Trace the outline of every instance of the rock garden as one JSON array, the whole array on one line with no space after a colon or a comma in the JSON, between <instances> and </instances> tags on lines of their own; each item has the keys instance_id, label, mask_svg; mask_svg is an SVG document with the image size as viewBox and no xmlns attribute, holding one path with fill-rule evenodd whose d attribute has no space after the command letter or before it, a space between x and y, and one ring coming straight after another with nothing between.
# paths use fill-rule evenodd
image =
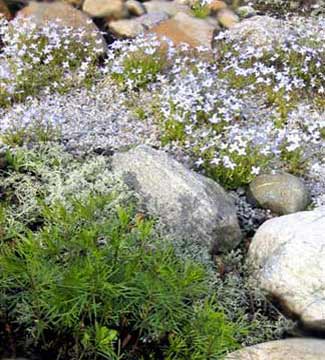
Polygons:
<instances>
[{"instance_id":1,"label":"rock garden","mask_svg":"<svg viewBox=\"0 0 325 360\"><path fill-rule=\"evenodd\" d=\"M41 360L53 359L68 360L215 360L325 360L325 3L321 0L256 0L252 1L186 0L84 0L46 1L0 0L0 359Z\"/></svg>"}]
</instances>

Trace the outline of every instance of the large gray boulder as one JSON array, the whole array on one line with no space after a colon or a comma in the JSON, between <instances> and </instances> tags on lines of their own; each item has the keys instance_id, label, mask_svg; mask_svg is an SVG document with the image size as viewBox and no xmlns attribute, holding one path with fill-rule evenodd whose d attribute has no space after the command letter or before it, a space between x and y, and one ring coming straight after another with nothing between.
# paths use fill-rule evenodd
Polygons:
<instances>
[{"instance_id":1,"label":"large gray boulder","mask_svg":"<svg viewBox=\"0 0 325 360\"><path fill-rule=\"evenodd\" d=\"M251 243L248 255L248 263L253 267L254 275L261 287L278 300L285 308L298 317L307 328L318 330L325 330L325 207L310 211L301 212L272 219L263 224L258 230Z\"/></svg>"},{"instance_id":2,"label":"large gray boulder","mask_svg":"<svg viewBox=\"0 0 325 360\"><path fill-rule=\"evenodd\" d=\"M294 338L285 340L273 341L264 343L242 349L227 356L225 360L325 360L325 340L309 338Z\"/></svg>"},{"instance_id":3,"label":"large gray boulder","mask_svg":"<svg viewBox=\"0 0 325 360\"><path fill-rule=\"evenodd\" d=\"M140 146L128 152L116 154L113 158L112 166L114 171L123 176L125 182L137 192L149 213L159 218L162 223L166 226L166 230L173 235L186 239L198 241L214 253L231 249L237 245L241 239L241 234L237 219L235 206L230 198L220 185L213 181L189 170L163 152L155 150L147 146Z\"/></svg>"}]
</instances>

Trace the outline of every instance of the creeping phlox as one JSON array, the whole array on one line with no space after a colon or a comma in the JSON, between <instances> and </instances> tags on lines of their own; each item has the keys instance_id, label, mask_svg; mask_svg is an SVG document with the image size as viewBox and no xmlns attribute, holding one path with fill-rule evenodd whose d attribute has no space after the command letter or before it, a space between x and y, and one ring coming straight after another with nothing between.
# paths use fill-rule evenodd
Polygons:
<instances>
[{"instance_id":1,"label":"creeping phlox","mask_svg":"<svg viewBox=\"0 0 325 360\"><path fill-rule=\"evenodd\" d=\"M82 29L75 29L62 25L59 20L42 27L37 25L32 19L24 19L19 17L10 22L2 18L0 22L0 36L3 43L2 52L0 56L1 71L0 76L0 102L1 106L11 104L12 102L24 100L29 96L35 96L41 91L45 93L68 91L71 87L89 82L94 75L94 71L98 56L103 50L101 41L98 37L98 33Z\"/></svg>"},{"instance_id":2,"label":"creeping phlox","mask_svg":"<svg viewBox=\"0 0 325 360\"><path fill-rule=\"evenodd\" d=\"M110 45L107 59L106 59L104 72L108 74L129 90L143 88L157 81L161 73L165 71L174 54L175 50L171 42L167 40L164 46L154 35L148 36L141 35L133 40L124 40L116 41Z\"/></svg>"},{"instance_id":3,"label":"creeping phlox","mask_svg":"<svg viewBox=\"0 0 325 360\"><path fill-rule=\"evenodd\" d=\"M267 92L269 100L280 103L280 98L287 102L294 101L295 97L308 96L312 97L323 96L325 92L325 19L320 17L318 20L294 18L289 21L283 23L283 28L277 39L258 47L243 38L234 40L231 32L221 32L216 39L218 43L219 57L225 77L235 76L233 84L242 92L252 91Z\"/></svg>"},{"instance_id":4,"label":"creeping phlox","mask_svg":"<svg viewBox=\"0 0 325 360\"><path fill-rule=\"evenodd\" d=\"M104 81L95 85L88 93L82 91L79 96L43 97L47 104L33 103L35 107L45 109L49 105L50 112L60 114L59 118L43 117L49 124L58 123L65 143L70 146L89 149L92 144L116 148L143 142L145 137L147 141L163 148L187 160L197 169L212 177L228 188L235 188L248 183L258 174L267 170L283 169L304 176L312 188L317 204L322 204L321 195L325 193L325 185L318 181L317 190L314 184L325 165L324 147L325 137L324 97L325 79L325 19L321 17L315 19L294 18L284 21L284 28L273 41L259 47L248 39L234 38L231 31L222 32L217 36L215 54L203 48L190 49L188 45L173 46L168 39L158 39L152 35L144 35L132 40L115 41L108 49L104 66L95 70L104 76ZM28 109L24 105L24 110L13 116L9 111L0 121L8 126L12 117L16 118L15 124L19 127L19 119ZM68 98L70 106L66 111L61 108ZM30 122L29 118L25 116L24 121ZM75 71L81 71L79 65Z\"/></svg>"},{"instance_id":5,"label":"creeping phlox","mask_svg":"<svg viewBox=\"0 0 325 360\"><path fill-rule=\"evenodd\" d=\"M252 126L245 118L246 103L236 95L236 91L230 88L226 82L220 79L217 65L193 59L191 71L188 66L182 69L183 62L174 65L161 87L157 92L156 97L158 118L163 124L163 140L165 144L172 142L177 146L181 146L195 158L195 165L199 168L203 168L207 174L215 178L228 187L236 187L251 180L268 163L271 152L271 147L259 126Z\"/></svg>"},{"instance_id":6,"label":"creeping phlox","mask_svg":"<svg viewBox=\"0 0 325 360\"><path fill-rule=\"evenodd\" d=\"M284 169L296 174L304 175L312 180L314 163L324 168L324 147L325 131L324 126L325 44L324 19L305 21L296 18L286 23L287 32L280 34L277 42L259 48L240 39L236 41L231 37L231 32L225 32L218 35L217 61L210 62L197 58L185 61L179 58L173 60L173 65L165 76L160 77L160 81L156 83L155 104L157 117L163 128L163 144L173 148L179 148L191 155L197 167L229 188L234 188L250 182L257 174L267 169Z\"/></svg>"}]
</instances>

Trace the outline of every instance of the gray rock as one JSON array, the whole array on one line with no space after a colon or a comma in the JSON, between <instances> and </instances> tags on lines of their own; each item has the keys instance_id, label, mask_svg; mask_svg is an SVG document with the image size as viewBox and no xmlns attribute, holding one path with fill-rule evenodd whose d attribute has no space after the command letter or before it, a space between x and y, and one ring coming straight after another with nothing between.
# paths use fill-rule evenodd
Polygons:
<instances>
[{"instance_id":1,"label":"gray rock","mask_svg":"<svg viewBox=\"0 0 325 360\"><path fill-rule=\"evenodd\" d=\"M122 37L133 38L137 36L145 31L145 29L141 22L140 22L137 17L136 19L126 19L114 21L109 22L109 30L114 34L119 37Z\"/></svg>"},{"instance_id":2,"label":"gray rock","mask_svg":"<svg viewBox=\"0 0 325 360\"><path fill-rule=\"evenodd\" d=\"M248 254L248 264L253 268L253 277L257 280L261 287L278 300L290 312L299 318L306 327L317 330L325 330L325 206L312 211L301 212L272 219L264 223L257 231L251 243Z\"/></svg>"},{"instance_id":3,"label":"gray rock","mask_svg":"<svg viewBox=\"0 0 325 360\"><path fill-rule=\"evenodd\" d=\"M127 0L125 4L130 14L137 16L140 16L145 14L146 12L146 10L143 4L138 1L134 0Z\"/></svg>"},{"instance_id":4,"label":"gray rock","mask_svg":"<svg viewBox=\"0 0 325 360\"><path fill-rule=\"evenodd\" d=\"M155 13L145 14L136 18L113 21L109 23L109 28L111 32L120 37L124 37L133 38L146 31L150 29L160 23L168 19L168 15L164 13L160 12L161 13Z\"/></svg>"},{"instance_id":5,"label":"gray rock","mask_svg":"<svg viewBox=\"0 0 325 360\"><path fill-rule=\"evenodd\" d=\"M295 338L289 339L268 342L245 348L228 355L225 360L297 360L321 360L325 359L325 341L320 339L306 338Z\"/></svg>"},{"instance_id":6,"label":"gray rock","mask_svg":"<svg viewBox=\"0 0 325 360\"><path fill-rule=\"evenodd\" d=\"M123 0L85 0L82 8L85 13L92 17L112 17L116 19L120 19L126 17L128 13Z\"/></svg>"},{"instance_id":7,"label":"gray rock","mask_svg":"<svg viewBox=\"0 0 325 360\"><path fill-rule=\"evenodd\" d=\"M227 8L226 9L222 9L218 12L217 16L218 22L219 20L220 25L228 29L232 28L234 26L239 23L239 17L231 10Z\"/></svg>"},{"instance_id":8,"label":"gray rock","mask_svg":"<svg viewBox=\"0 0 325 360\"><path fill-rule=\"evenodd\" d=\"M140 146L128 152L117 154L113 157L113 169L117 174L122 174L126 183L138 193L143 204L151 215L159 217L162 224L166 226L168 233L185 239L198 241L212 252L226 251L235 247L241 239L241 234L237 219L235 206L230 198L220 185L213 181L189 170L163 152L155 150L147 146Z\"/></svg>"},{"instance_id":9,"label":"gray rock","mask_svg":"<svg viewBox=\"0 0 325 360\"><path fill-rule=\"evenodd\" d=\"M146 30L149 30L158 24L168 19L168 14L167 14L163 12L151 12L153 13L143 15L139 20L142 23Z\"/></svg>"},{"instance_id":10,"label":"gray rock","mask_svg":"<svg viewBox=\"0 0 325 360\"><path fill-rule=\"evenodd\" d=\"M251 183L249 187L249 196L263 208L268 209L278 214L288 214L300 211L305 210L309 202L309 194L308 190L302 181L298 178L292 175L285 173L258 175Z\"/></svg>"},{"instance_id":11,"label":"gray rock","mask_svg":"<svg viewBox=\"0 0 325 360\"><path fill-rule=\"evenodd\" d=\"M240 6L236 11L237 15L241 18L248 18L252 17L256 15L256 13L255 9L251 6L245 5L247 6Z\"/></svg>"},{"instance_id":12,"label":"gray rock","mask_svg":"<svg viewBox=\"0 0 325 360\"><path fill-rule=\"evenodd\" d=\"M202 46L208 49L211 48L214 33L218 27L218 23L217 19L210 18L204 19L199 19L182 12L180 12L172 18L159 24L150 31L160 38L168 38L175 44L187 43L192 47Z\"/></svg>"},{"instance_id":13,"label":"gray rock","mask_svg":"<svg viewBox=\"0 0 325 360\"><path fill-rule=\"evenodd\" d=\"M152 0L154 1L149 1L144 3L144 7L145 7L147 12L150 13L164 12L164 13L168 14L169 17L175 16L178 12L190 13L190 10L188 6L180 4L174 1L164 1Z\"/></svg>"},{"instance_id":14,"label":"gray rock","mask_svg":"<svg viewBox=\"0 0 325 360\"><path fill-rule=\"evenodd\" d=\"M287 29L285 29L283 21L267 16L254 16L248 19L245 19L231 27L229 35L234 41L243 42L248 45L252 45L257 47L262 46L267 46L272 44L277 41L280 41L282 36L287 33Z\"/></svg>"}]
</instances>

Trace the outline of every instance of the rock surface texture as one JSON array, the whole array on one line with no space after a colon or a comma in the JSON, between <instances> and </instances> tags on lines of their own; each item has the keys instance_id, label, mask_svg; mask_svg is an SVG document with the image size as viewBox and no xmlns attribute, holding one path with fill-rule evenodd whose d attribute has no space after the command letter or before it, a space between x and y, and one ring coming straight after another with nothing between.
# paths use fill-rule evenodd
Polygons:
<instances>
[{"instance_id":1,"label":"rock surface texture","mask_svg":"<svg viewBox=\"0 0 325 360\"><path fill-rule=\"evenodd\" d=\"M195 18L185 13L180 12L173 18L163 22L158 25L150 31L155 34L159 37L166 37L173 41L177 46L177 44L186 43L193 47L203 46L209 49L212 45L213 35L215 30L218 26L216 20L212 19L209 21L202 19Z\"/></svg>"},{"instance_id":2,"label":"rock surface texture","mask_svg":"<svg viewBox=\"0 0 325 360\"><path fill-rule=\"evenodd\" d=\"M168 19L168 15L162 12L146 14L135 18L129 19L123 19L109 22L109 28L112 33L119 37L124 37L133 38L143 33L152 28L161 22Z\"/></svg>"},{"instance_id":3,"label":"rock surface texture","mask_svg":"<svg viewBox=\"0 0 325 360\"><path fill-rule=\"evenodd\" d=\"M150 13L162 12L165 13L170 17L174 16L178 13L181 12L189 13L190 11L189 7L178 3L174 1L160 1L154 0L152 1L144 2L143 4L147 12Z\"/></svg>"},{"instance_id":4,"label":"rock surface texture","mask_svg":"<svg viewBox=\"0 0 325 360\"><path fill-rule=\"evenodd\" d=\"M249 187L250 196L263 208L269 209L278 214L288 214L300 211L305 210L309 202L309 194L307 189L303 182L298 178L292 175L284 173L278 174L266 174L257 176L252 182Z\"/></svg>"},{"instance_id":5,"label":"rock surface texture","mask_svg":"<svg viewBox=\"0 0 325 360\"><path fill-rule=\"evenodd\" d=\"M235 40L243 40L249 45L260 46L264 46L272 44L276 41L281 37L281 32L285 31L282 21L268 16L255 16L244 20L232 26L230 32L230 36Z\"/></svg>"},{"instance_id":6,"label":"rock surface texture","mask_svg":"<svg viewBox=\"0 0 325 360\"><path fill-rule=\"evenodd\" d=\"M312 211L301 212L272 219L263 224L258 230L251 243L248 255L248 261L254 270L254 275L261 287L265 289L268 293L279 300L287 310L299 317L305 327L317 330L325 330L325 206Z\"/></svg>"},{"instance_id":7,"label":"rock surface texture","mask_svg":"<svg viewBox=\"0 0 325 360\"><path fill-rule=\"evenodd\" d=\"M193 239L205 245L213 252L218 252L233 248L239 243L241 236L235 208L231 200L222 187L213 181L189 170L163 152L155 150L147 146L140 146L126 153L116 154L113 159L113 170L117 173L122 174L125 182L139 194L142 202L150 214L159 217L170 233L186 239Z\"/></svg>"},{"instance_id":8,"label":"rock surface texture","mask_svg":"<svg viewBox=\"0 0 325 360\"><path fill-rule=\"evenodd\" d=\"M85 0L83 4L83 11L93 17L111 17L117 19L124 18L127 14L127 9L125 4L123 0Z\"/></svg>"},{"instance_id":9,"label":"rock surface texture","mask_svg":"<svg viewBox=\"0 0 325 360\"><path fill-rule=\"evenodd\" d=\"M268 342L249 347L231 354L226 357L226 360L321 360L325 359L325 341L323 340L308 338L293 338L295 339L290 339Z\"/></svg>"},{"instance_id":10,"label":"rock surface texture","mask_svg":"<svg viewBox=\"0 0 325 360\"><path fill-rule=\"evenodd\" d=\"M235 13L228 9L223 9L221 10L220 10L217 16L220 25L228 29L232 28L232 27L238 23L239 23L239 19L237 15Z\"/></svg>"},{"instance_id":11,"label":"rock surface texture","mask_svg":"<svg viewBox=\"0 0 325 360\"><path fill-rule=\"evenodd\" d=\"M139 2L135 0L127 0L125 4L127 9L131 15L140 16L145 14L146 12L146 10L142 3Z\"/></svg>"}]
</instances>

